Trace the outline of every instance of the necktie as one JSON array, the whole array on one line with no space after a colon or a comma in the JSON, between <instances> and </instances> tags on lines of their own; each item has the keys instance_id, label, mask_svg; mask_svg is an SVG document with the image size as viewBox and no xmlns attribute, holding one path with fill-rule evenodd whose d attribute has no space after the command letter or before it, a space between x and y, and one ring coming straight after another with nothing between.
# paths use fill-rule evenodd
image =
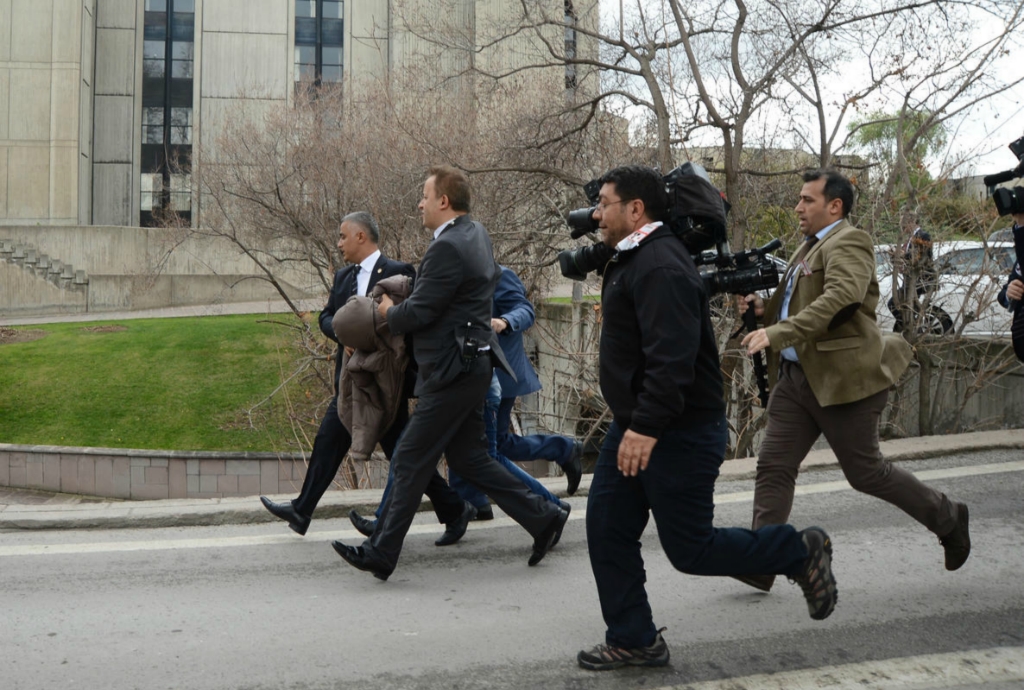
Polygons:
<instances>
[{"instance_id":1,"label":"necktie","mask_svg":"<svg viewBox=\"0 0 1024 690\"><path fill-rule=\"evenodd\" d=\"M351 293L353 296L359 294L359 277L361 270L361 265L356 265L355 269L353 273L353 283Z\"/></svg>"},{"instance_id":2,"label":"necktie","mask_svg":"<svg viewBox=\"0 0 1024 690\"><path fill-rule=\"evenodd\" d=\"M787 292L790 288L790 283L799 264L814 245L820 239L815 235L806 238L804 243L793 258L784 276L782 284L787 286Z\"/></svg>"}]
</instances>

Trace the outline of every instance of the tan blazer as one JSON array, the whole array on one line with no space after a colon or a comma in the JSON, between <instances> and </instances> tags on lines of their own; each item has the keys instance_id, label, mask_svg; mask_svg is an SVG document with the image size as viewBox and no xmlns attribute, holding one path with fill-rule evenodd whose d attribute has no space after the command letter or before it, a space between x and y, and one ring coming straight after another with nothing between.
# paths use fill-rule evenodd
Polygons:
<instances>
[{"instance_id":1,"label":"tan blazer","mask_svg":"<svg viewBox=\"0 0 1024 690\"><path fill-rule=\"evenodd\" d=\"M875 257L870 235L843 220L808 251L806 243L798 250L765 310L766 331L769 339L768 362L769 383L773 386L778 378L781 351L790 345L795 348L802 368L819 404L823 407L862 400L893 385L905 371L912 357L912 348L899 334L882 334L876 322L879 289L875 273ZM787 320L777 321L785 292L786 278L791 270L796 274Z\"/></svg>"}]
</instances>

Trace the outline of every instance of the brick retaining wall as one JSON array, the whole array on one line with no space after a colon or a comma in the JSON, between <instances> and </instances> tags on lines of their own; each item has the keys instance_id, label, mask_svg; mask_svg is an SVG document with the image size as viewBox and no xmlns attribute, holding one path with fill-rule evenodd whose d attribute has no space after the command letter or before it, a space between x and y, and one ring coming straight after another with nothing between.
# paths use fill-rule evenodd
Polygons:
<instances>
[{"instance_id":1,"label":"brick retaining wall","mask_svg":"<svg viewBox=\"0 0 1024 690\"><path fill-rule=\"evenodd\" d=\"M37 489L56 492L139 500L146 499L209 498L266 494L297 493L305 476L306 462L303 456L295 454L253 453L245 452L171 451L0 444L0 486Z\"/></svg>"}]
</instances>

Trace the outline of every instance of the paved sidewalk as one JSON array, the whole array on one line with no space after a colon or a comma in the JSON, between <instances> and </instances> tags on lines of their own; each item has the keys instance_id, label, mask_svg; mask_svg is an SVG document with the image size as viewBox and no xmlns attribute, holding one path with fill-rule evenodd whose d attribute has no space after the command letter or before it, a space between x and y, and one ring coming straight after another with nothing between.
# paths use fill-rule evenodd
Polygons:
<instances>
[{"instance_id":1,"label":"paved sidewalk","mask_svg":"<svg viewBox=\"0 0 1024 690\"><path fill-rule=\"evenodd\" d=\"M22 490L0 487L0 530L122 528L217 525L268 522L277 520L262 507L257 497L237 497L217 499L184 499L141 501L123 501ZM967 452L1006 448L1024 448L1024 430L1000 430L952 435L901 439L882 442L881 447L886 457L894 461L932 458ZM316 512L316 519L345 517L352 508L369 515L376 507L383 492L379 489L345 491L337 490L327 491ZM722 467L722 477L734 479L753 478L756 467L756 458L728 460ZM803 464L803 470L834 467L837 460L830 449L811 452ZM553 477L540 480L556 495L565 496L565 477ZM589 490L591 475L585 475L576 496L586 496ZM280 501L291 499L294 494L271 497ZM425 500L421 509L429 508Z\"/></svg>"},{"instance_id":2,"label":"paved sidewalk","mask_svg":"<svg viewBox=\"0 0 1024 690\"><path fill-rule=\"evenodd\" d=\"M57 323L130 320L135 319L170 318L238 314L256 314L285 313L290 311L290 307L282 300L264 300L260 301L171 307L129 311L72 313L25 317L0 317L0 326L18 326ZM319 313L325 302L325 298L300 300L296 302L300 309Z\"/></svg>"}]
</instances>

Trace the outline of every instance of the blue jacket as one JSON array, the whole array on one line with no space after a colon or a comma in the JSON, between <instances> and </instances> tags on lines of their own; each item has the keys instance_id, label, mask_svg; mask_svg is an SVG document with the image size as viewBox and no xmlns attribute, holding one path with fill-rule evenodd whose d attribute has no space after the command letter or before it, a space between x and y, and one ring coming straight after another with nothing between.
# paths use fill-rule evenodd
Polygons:
<instances>
[{"instance_id":1,"label":"blue jacket","mask_svg":"<svg viewBox=\"0 0 1024 690\"><path fill-rule=\"evenodd\" d=\"M535 320L534 308L527 298L524 285L513 270L502 265L500 277L494 293L492 314L494 318L504 318L510 326L498 335L498 341L512 370L516 376L515 380L499 368L496 372L502 389L501 398L514 398L540 390L542 386L525 352L523 345L523 331L532 326Z\"/></svg>"}]
</instances>

